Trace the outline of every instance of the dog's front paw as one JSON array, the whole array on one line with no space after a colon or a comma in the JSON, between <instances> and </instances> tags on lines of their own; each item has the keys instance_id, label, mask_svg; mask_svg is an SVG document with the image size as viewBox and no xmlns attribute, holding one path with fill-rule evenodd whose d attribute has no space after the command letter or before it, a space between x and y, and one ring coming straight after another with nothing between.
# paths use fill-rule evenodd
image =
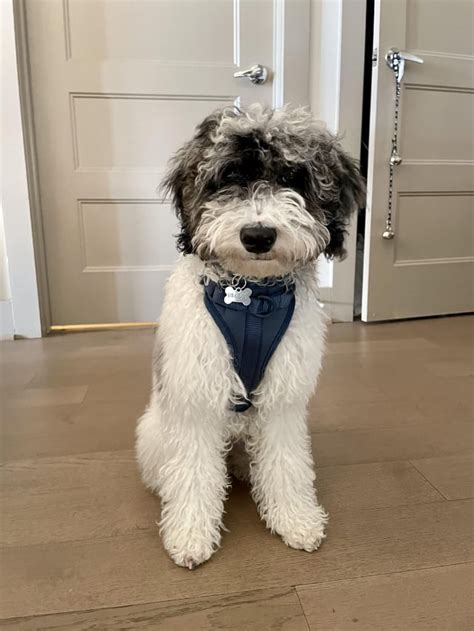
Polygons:
<instances>
[{"instance_id":1,"label":"dog's front paw","mask_svg":"<svg viewBox=\"0 0 474 631\"><path fill-rule=\"evenodd\" d=\"M303 514L296 519L292 520L291 525L285 528L278 528L277 531L281 536L285 544L292 548L303 550L310 552L317 550L325 537L325 527L329 517L322 507L318 506L316 510L307 516Z\"/></svg>"},{"instance_id":2,"label":"dog's front paw","mask_svg":"<svg viewBox=\"0 0 474 631\"><path fill-rule=\"evenodd\" d=\"M189 548L177 550L177 549L168 550L168 552L173 561L178 565L192 570L209 559L216 550L213 546L204 546L199 549L195 548L193 549Z\"/></svg>"},{"instance_id":3,"label":"dog's front paw","mask_svg":"<svg viewBox=\"0 0 474 631\"><path fill-rule=\"evenodd\" d=\"M178 565L187 568L191 570L207 561L218 548L220 541L220 534L217 532L208 538L203 536L202 532L190 530L191 531L181 533L177 536L168 536L163 532L163 543L165 548L172 559Z\"/></svg>"}]
</instances>

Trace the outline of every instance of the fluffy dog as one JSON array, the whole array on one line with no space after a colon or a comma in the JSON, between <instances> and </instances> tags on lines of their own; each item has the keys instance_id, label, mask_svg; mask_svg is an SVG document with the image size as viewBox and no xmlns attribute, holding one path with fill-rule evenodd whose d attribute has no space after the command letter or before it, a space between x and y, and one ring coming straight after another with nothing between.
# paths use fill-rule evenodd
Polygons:
<instances>
[{"instance_id":1,"label":"fluffy dog","mask_svg":"<svg viewBox=\"0 0 474 631\"><path fill-rule=\"evenodd\" d=\"M224 502L229 484L229 472L249 482L261 516L271 531L279 534L288 546L310 552L319 548L328 516L317 500L314 484L315 476L306 416L307 403L315 387L322 360L326 320L317 299L316 258L323 252L329 257L342 257L345 232L351 214L362 203L364 188L356 163L344 152L336 138L313 120L305 109L275 111L255 105L245 110L230 108L212 114L198 126L195 136L174 155L164 186L171 195L182 229L177 241L182 256L168 283L154 350L152 391L149 406L139 421L137 431L137 456L144 484L162 498L161 534L165 548L176 563L191 569L207 560L220 545ZM227 307L233 309L229 317L241 317L242 345L224 322ZM263 319L281 314L268 335ZM259 350L255 348L255 329L260 327ZM259 354L261 345L266 348L264 359Z\"/></svg>"}]
</instances>

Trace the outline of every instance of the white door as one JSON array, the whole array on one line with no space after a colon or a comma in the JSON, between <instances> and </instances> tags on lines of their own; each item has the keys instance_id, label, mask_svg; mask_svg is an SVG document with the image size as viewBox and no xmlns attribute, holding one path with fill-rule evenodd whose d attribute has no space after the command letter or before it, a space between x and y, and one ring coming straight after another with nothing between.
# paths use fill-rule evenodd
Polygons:
<instances>
[{"instance_id":1,"label":"white door","mask_svg":"<svg viewBox=\"0 0 474 631\"><path fill-rule=\"evenodd\" d=\"M238 102L260 102L281 106L283 99L307 102L308 1L292 0L288 3L258 0L26 0L26 14L37 159L52 325L153 321L159 316L164 284L177 256L174 239L178 227L168 201L158 197L157 189L168 158L193 132L195 125L214 109ZM268 67L269 79L259 86L246 79L233 78L234 73L256 64ZM291 77L291 93L284 93L283 74L288 46L295 46L292 61L301 71ZM285 22L298 29L283 50Z\"/></svg>"},{"instance_id":2,"label":"white door","mask_svg":"<svg viewBox=\"0 0 474 631\"><path fill-rule=\"evenodd\" d=\"M376 0L375 39L378 61L373 70L365 257L362 319L366 321L468 312L474 310L473 186L474 182L474 71L473 0ZM407 61L401 85L401 105L398 136L401 164L393 168L393 239L385 239L389 182L389 159L391 155L394 111L394 74L385 61L386 52L393 47L421 57L423 64Z\"/></svg>"}]
</instances>

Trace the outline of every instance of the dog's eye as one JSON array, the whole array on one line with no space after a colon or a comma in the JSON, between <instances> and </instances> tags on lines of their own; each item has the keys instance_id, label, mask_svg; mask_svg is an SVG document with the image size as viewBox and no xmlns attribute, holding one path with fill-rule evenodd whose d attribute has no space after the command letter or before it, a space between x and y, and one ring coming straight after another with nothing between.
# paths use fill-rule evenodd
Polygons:
<instances>
[{"instance_id":1,"label":"dog's eye","mask_svg":"<svg viewBox=\"0 0 474 631\"><path fill-rule=\"evenodd\" d=\"M289 170L278 176L277 183L281 186L291 188L299 192L304 191L305 187L306 177L306 173L305 168L297 167Z\"/></svg>"},{"instance_id":2,"label":"dog's eye","mask_svg":"<svg viewBox=\"0 0 474 631\"><path fill-rule=\"evenodd\" d=\"M220 176L220 181L224 184L237 184L243 182L243 177L241 173L234 167L230 167L225 169Z\"/></svg>"},{"instance_id":3,"label":"dog's eye","mask_svg":"<svg viewBox=\"0 0 474 631\"><path fill-rule=\"evenodd\" d=\"M226 181L230 181L240 177L239 173L236 171L228 171L223 174L222 179Z\"/></svg>"}]
</instances>

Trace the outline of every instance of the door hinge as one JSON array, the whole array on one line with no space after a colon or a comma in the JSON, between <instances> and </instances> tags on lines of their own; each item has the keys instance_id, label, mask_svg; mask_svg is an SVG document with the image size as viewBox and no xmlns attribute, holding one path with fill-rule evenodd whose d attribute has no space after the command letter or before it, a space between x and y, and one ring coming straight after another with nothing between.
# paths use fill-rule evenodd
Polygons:
<instances>
[{"instance_id":1,"label":"door hinge","mask_svg":"<svg viewBox=\"0 0 474 631\"><path fill-rule=\"evenodd\" d=\"M374 48L372 54L372 65L374 68L377 64L378 58L378 49L376 48Z\"/></svg>"}]
</instances>

